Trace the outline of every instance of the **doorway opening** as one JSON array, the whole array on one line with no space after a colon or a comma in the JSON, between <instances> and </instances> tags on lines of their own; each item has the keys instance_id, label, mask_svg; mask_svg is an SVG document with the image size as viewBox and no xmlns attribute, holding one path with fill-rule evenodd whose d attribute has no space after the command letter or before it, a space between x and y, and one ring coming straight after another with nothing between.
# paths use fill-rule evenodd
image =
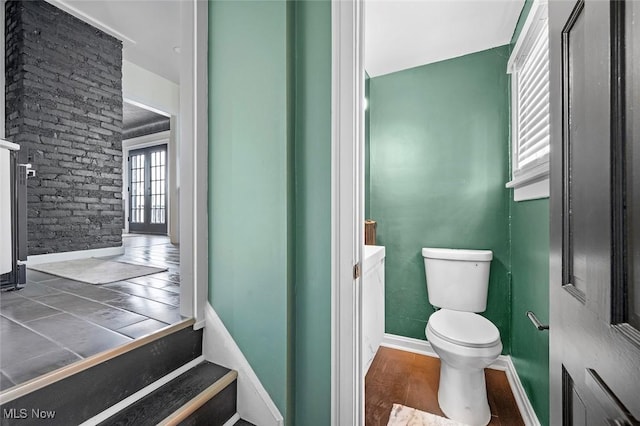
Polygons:
<instances>
[{"instance_id":1,"label":"doorway opening","mask_svg":"<svg viewBox=\"0 0 640 426\"><path fill-rule=\"evenodd\" d=\"M129 230L133 233L160 234L167 234L167 181L166 177L167 163L167 145L159 145L151 147L133 150L128 157L129 169L129 183L128 187L129 197Z\"/></svg>"},{"instance_id":2,"label":"doorway opening","mask_svg":"<svg viewBox=\"0 0 640 426\"><path fill-rule=\"evenodd\" d=\"M172 242L176 243L180 240L172 231L171 222L177 220L176 207L177 199L176 171L177 167L175 142L175 134L172 130L170 114L160 111L137 102L125 99L123 105L123 140L122 144L123 156L123 192L122 196L125 219L124 235L131 233L140 234L169 235Z\"/></svg>"}]
</instances>

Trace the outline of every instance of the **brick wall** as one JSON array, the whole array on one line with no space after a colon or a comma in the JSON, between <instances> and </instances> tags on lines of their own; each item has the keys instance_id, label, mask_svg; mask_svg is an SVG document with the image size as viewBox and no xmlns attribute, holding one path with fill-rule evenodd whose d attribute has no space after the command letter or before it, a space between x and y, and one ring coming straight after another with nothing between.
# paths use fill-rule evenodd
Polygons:
<instances>
[{"instance_id":1,"label":"brick wall","mask_svg":"<svg viewBox=\"0 0 640 426\"><path fill-rule=\"evenodd\" d=\"M22 153L32 164L38 175L28 183L28 251L30 255L120 246L124 217L122 203L122 45L120 41L43 1L8 1L6 5L6 131L8 140L20 144Z\"/></svg>"}]
</instances>

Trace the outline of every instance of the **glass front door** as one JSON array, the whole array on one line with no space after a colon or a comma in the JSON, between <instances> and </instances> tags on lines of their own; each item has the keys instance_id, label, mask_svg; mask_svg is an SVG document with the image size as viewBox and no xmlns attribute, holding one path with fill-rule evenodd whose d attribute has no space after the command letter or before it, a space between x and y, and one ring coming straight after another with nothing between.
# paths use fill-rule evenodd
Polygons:
<instances>
[{"instance_id":1,"label":"glass front door","mask_svg":"<svg viewBox=\"0 0 640 426\"><path fill-rule=\"evenodd\" d=\"M166 168L167 160L166 156L167 150L167 145L160 145L131 151L129 152L129 232L141 233L166 234L167 230L167 189Z\"/></svg>"}]
</instances>

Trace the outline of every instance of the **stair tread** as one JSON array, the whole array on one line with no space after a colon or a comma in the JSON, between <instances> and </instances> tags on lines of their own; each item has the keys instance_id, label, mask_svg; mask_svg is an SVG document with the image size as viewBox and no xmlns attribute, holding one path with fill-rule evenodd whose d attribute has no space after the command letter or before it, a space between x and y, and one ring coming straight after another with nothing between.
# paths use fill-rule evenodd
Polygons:
<instances>
[{"instance_id":1,"label":"stair tread","mask_svg":"<svg viewBox=\"0 0 640 426\"><path fill-rule=\"evenodd\" d=\"M168 327L147 337L133 341L121 347L116 348L63 368L9 390L3 394L4 402L0 407L1 411L29 407L37 407L42 410L56 412L56 416L47 423L53 426L64 426L82 423L177 369L192 361L202 354L202 329L194 330L192 326L195 320L190 319ZM37 418L20 420L20 425L28 426L42 423Z\"/></svg>"},{"instance_id":2,"label":"stair tread","mask_svg":"<svg viewBox=\"0 0 640 426\"><path fill-rule=\"evenodd\" d=\"M230 369L205 361L182 374L120 412L100 423L100 425L129 425L156 424L166 418L185 404L228 373Z\"/></svg>"}]
</instances>

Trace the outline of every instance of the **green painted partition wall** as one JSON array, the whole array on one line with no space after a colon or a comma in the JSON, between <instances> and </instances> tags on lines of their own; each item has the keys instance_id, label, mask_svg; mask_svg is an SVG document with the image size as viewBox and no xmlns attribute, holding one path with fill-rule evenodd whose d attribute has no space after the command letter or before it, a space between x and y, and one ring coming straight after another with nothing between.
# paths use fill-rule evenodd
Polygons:
<instances>
[{"instance_id":1,"label":"green painted partition wall","mask_svg":"<svg viewBox=\"0 0 640 426\"><path fill-rule=\"evenodd\" d=\"M296 307L296 332L295 425L322 426L330 424L331 402L331 217L331 1L295 1L295 101L295 192L296 222L295 226L296 250L295 295Z\"/></svg>"},{"instance_id":2,"label":"green painted partition wall","mask_svg":"<svg viewBox=\"0 0 640 426\"><path fill-rule=\"evenodd\" d=\"M534 311L541 321L548 322L549 314L549 199L531 201L511 202L511 213L512 229L511 236L512 280L512 317L511 322L512 332L511 355L518 374L530 401L542 425L549 425L549 333L536 330L525 315L528 310ZM531 7L532 0L526 1L510 45L514 46Z\"/></svg>"},{"instance_id":3,"label":"green painted partition wall","mask_svg":"<svg viewBox=\"0 0 640 426\"><path fill-rule=\"evenodd\" d=\"M509 216L509 193L503 185L508 181L509 147L509 120L508 79L505 72L509 51L509 45L370 79L370 217L378 222L378 244L386 246L386 332L425 340L425 326L433 310L428 300L421 247L489 249L495 253L491 268L488 306L485 314L499 329L506 354L510 347Z\"/></svg>"},{"instance_id":4,"label":"green painted partition wall","mask_svg":"<svg viewBox=\"0 0 640 426\"><path fill-rule=\"evenodd\" d=\"M291 123L288 71L290 53L287 38L289 11L286 1L212 1L209 6L209 207L210 275L209 300L283 415L287 418L287 393L292 391L289 366L292 361L292 339L287 324L294 318L288 300L290 283L293 278L290 273L292 236L288 230L292 194L288 183L291 178L289 127Z\"/></svg>"},{"instance_id":5,"label":"green painted partition wall","mask_svg":"<svg viewBox=\"0 0 640 426\"><path fill-rule=\"evenodd\" d=\"M330 423L331 367L331 276L331 5L329 1L276 1L212 1L209 7L209 272L209 300L289 425L323 426Z\"/></svg>"}]
</instances>

